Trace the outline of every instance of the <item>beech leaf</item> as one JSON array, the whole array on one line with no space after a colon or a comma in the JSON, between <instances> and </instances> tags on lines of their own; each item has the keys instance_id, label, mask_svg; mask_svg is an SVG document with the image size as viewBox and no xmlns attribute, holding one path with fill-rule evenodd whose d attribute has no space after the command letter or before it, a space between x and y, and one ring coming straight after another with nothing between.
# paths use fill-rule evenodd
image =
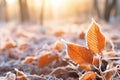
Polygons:
<instances>
[{"instance_id":1,"label":"beech leaf","mask_svg":"<svg viewBox=\"0 0 120 80\"><path fill-rule=\"evenodd\" d=\"M114 74L110 71L105 74L105 78L106 80L110 80L110 79L113 75Z\"/></svg>"},{"instance_id":2,"label":"beech leaf","mask_svg":"<svg viewBox=\"0 0 120 80\"><path fill-rule=\"evenodd\" d=\"M96 73L92 72L87 72L78 80L94 80L96 76Z\"/></svg>"},{"instance_id":3,"label":"beech leaf","mask_svg":"<svg viewBox=\"0 0 120 80\"><path fill-rule=\"evenodd\" d=\"M54 61L57 61L58 59L58 55L56 54L50 54L48 53L42 56L37 59L37 64L39 68L44 68L44 67L49 65L50 64Z\"/></svg>"},{"instance_id":4,"label":"beech leaf","mask_svg":"<svg viewBox=\"0 0 120 80\"><path fill-rule=\"evenodd\" d=\"M21 62L27 64L27 63L31 63L34 59L35 61L35 57L27 57Z\"/></svg>"},{"instance_id":5,"label":"beech leaf","mask_svg":"<svg viewBox=\"0 0 120 80\"><path fill-rule=\"evenodd\" d=\"M48 63L49 54L45 54L47 55L44 55L39 58L38 57L38 61L37 64L38 62L38 67L41 68L45 67Z\"/></svg>"},{"instance_id":6,"label":"beech leaf","mask_svg":"<svg viewBox=\"0 0 120 80\"><path fill-rule=\"evenodd\" d=\"M105 38L103 34L101 32L98 25L95 21L92 21L92 24L91 24L89 29L87 33L86 41L89 49L95 54L97 54L101 52L104 48L105 44Z\"/></svg>"},{"instance_id":7,"label":"beech leaf","mask_svg":"<svg viewBox=\"0 0 120 80\"><path fill-rule=\"evenodd\" d=\"M78 64L85 63L90 63L91 64L93 60L93 55L90 50L89 50L86 48L75 44L69 43L67 45L67 51L69 56L74 62Z\"/></svg>"}]
</instances>

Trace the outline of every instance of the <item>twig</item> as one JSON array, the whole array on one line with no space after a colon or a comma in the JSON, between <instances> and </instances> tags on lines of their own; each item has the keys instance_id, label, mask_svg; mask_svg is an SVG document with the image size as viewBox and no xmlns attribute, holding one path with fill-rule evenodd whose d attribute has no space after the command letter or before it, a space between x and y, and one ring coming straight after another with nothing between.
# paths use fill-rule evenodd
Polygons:
<instances>
[{"instance_id":1,"label":"twig","mask_svg":"<svg viewBox=\"0 0 120 80\"><path fill-rule=\"evenodd\" d=\"M99 68L98 68L103 80L106 80L101 69L102 61L102 53L99 55L97 55L99 59Z\"/></svg>"},{"instance_id":2,"label":"twig","mask_svg":"<svg viewBox=\"0 0 120 80\"><path fill-rule=\"evenodd\" d=\"M107 59L120 59L120 57L109 57L105 58L102 58L106 60Z\"/></svg>"},{"instance_id":3,"label":"twig","mask_svg":"<svg viewBox=\"0 0 120 80\"><path fill-rule=\"evenodd\" d=\"M106 73L112 71L116 71L118 69L120 69L120 68L115 67L110 69L109 69L103 72L104 73Z\"/></svg>"}]
</instances>

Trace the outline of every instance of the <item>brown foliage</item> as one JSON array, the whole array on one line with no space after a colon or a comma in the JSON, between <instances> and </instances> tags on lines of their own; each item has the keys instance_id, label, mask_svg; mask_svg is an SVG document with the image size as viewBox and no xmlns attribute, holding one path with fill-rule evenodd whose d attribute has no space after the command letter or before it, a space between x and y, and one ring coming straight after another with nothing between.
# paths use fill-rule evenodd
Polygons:
<instances>
[{"instance_id":1,"label":"brown foliage","mask_svg":"<svg viewBox=\"0 0 120 80\"><path fill-rule=\"evenodd\" d=\"M96 76L96 73L92 72L88 72L84 74L79 80L94 80Z\"/></svg>"},{"instance_id":2,"label":"brown foliage","mask_svg":"<svg viewBox=\"0 0 120 80\"><path fill-rule=\"evenodd\" d=\"M104 49L105 43L105 38L101 32L99 28L97 23L96 23L94 20L90 26L89 31L88 29L86 40L88 47L92 52L96 54L97 53L98 54L99 52L100 54L103 49Z\"/></svg>"},{"instance_id":3,"label":"brown foliage","mask_svg":"<svg viewBox=\"0 0 120 80\"><path fill-rule=\"evenodd\" d=\"M67 49L69 57L76 63L78 64L85 63L92 63L93 59L93 54L86 48L75 44L69 43L67 45Z\"/></svg>"}]
</instances>

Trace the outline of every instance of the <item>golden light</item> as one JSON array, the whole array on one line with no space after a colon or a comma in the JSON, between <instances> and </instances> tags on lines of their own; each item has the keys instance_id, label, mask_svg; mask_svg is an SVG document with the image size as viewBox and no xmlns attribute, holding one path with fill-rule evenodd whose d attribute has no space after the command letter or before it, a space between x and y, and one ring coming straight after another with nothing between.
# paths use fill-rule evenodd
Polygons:
<instances>
[{"instance_id":1,"label":"golden light","mask_svg":"<svg viewBox=\"0 0 120 80\"><path fill-rule=\"evenodd\" d=\"M51 2L49 2L52 6L54 17L55 18L57 18L61 10L59 9L63 9L63 7L67 0L48 0Z\"/></svg>"},{"instance_id":2,"label":"golden light","mask_svg":"<svg viewBox=\"0 0 120 80\"><path fill-rule=\"evenodd\" d=\"M61 1L64 1L62 0L51 0L51 3L53 7L56 7L60 5Z\"/></svg>"},{"instance_id":3,"label":"golden light","mask_svg":"<svg viewBox=\"0 0 120 80\"><path fill-rule=\"evenodd\" d=\"M8 4L12 4L16 1L14 0L7 0L6 1Z\"/></svg>"},{"instance_id":4,"label":"golden light","mask_svg":"<svg viewBox=\"0 0 120 80\"><path fill-rule=\"evenodd\" d=\"M36 7L40 7L42 1L40 0L34 0L35 5Z\"/></svg>"},{"instance_id":5,"label":"golden light","mask_svg":"<svg viewBox=\"0 0 120 80\"><path fill-rule=\"evenodd\" d=\"M68 5L67 4L69 0L50 0L52 5L54 6L52 7L60 7L64 5Z\"/></svg>"}]
</instances>

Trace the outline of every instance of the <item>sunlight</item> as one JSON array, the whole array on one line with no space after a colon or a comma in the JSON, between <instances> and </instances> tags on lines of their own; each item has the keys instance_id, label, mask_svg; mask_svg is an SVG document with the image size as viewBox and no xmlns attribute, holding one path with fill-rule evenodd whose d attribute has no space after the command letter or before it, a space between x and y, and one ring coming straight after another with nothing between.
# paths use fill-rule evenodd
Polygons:
<instances>
[{"instance_id":1,"label":"sunlight","mask_svg":"<svg viewBox=\"0 0 120 80\"><path fill-rule=\"evenodd\" d=\"M62 9L64 5L64 3L67 1L63 0L50 0L50 3L52 6L54 17L55 18L57 18L59 13L60 13L60 9Z\"/></svg>"},{"instance_id":2,"label":"sunlight","mask_svg":"<svg viewBox=\"0 0 120 80\"><path fill-rule=\"evenodd\" d=\"M8 4L12 4L16 1L14 0L7 0L6 1Z\"/></svg>"},{"instance_id":3,"label":"sunlight","mask_svg":"<svg viewBox=\"0 0 120 80\"><path fill-rule=\"evenodd\" d=\"M34 2L36 7L40 7L41 4L41 0L34 0Z\"/></svg>"},{"instance_id":4,"label":"sunlight","mask_svg":"<svg viewBox=\"0 0 120 80\"><path fill-rule=\"evenodd\" d=\"M61 4L59 3L63 0L51 0L51 5L52 3L53 7L56 7Z\"/></svg>"},{"instance_id":5,"label":"sunlight","mask_svg":"<svg viewBox=\"0 0 120 80\"><path fill-rule=\"evenodd\" d=\"M49 0L52 2L50 2L53 6L54 7L62 6L64 2L65 3L67 1L63 0Z\"/></svg>"}]
</instances>

